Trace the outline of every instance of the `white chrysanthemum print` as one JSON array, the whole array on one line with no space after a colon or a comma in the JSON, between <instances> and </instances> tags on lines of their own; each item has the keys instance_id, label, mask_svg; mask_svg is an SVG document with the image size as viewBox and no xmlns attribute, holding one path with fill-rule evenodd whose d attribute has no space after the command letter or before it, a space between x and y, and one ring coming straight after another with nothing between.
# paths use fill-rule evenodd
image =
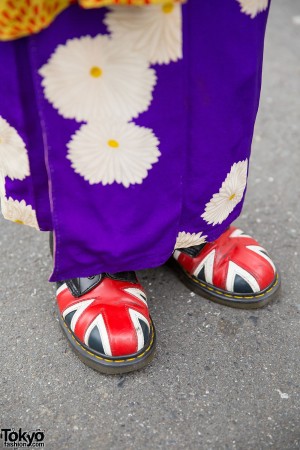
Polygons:
<instances>
[{"instance_id":1,"label":"white chrysanthemum print","mask_svg":"<svg viewBox=\"0 0 300 450\"><path fill-rule=\"evenodd\" d=\"M5 184L5 178L3 174L0 169L0 198L2 198L6 197Z\"/></svg>"},{"instance_id":2,"label":"white chrysanthemum print","mask_svg":"<svg viewBox=\"0 0 300 450\"><path fill-rule=\"evenodd\" d=\"M104 185L111 184L115 182L121 184L127 187L132 184L140 184L147 176L149 171L154 163L158 161L160 154L158 147L159 142L152 130L129 123L121 122L117 120L109 119L84 125L73 135L71 140L68 144L68 159L71 161L73 169L91 184L101 183Z\"/></svg>"},{"instance_id":3,"label":"white chrysanthemum print","mask_svg":"<svg viewBox=\"0 0 300 450\"><path fill-rule=\"evenodd\" d=\"M43 77L42 83L46 97L64 118L76 119L78 122L95 120L113 115L121 118L126 121L136 117L142 112L147 110L152 100L152 91L156 81L156 75L154 70L149 68L146 59L130 50L122 40L114 40L107 36L98 35L94 38L88 36L68 40L65 45L59 45L48 62L38 71Z\"/></svg>"},{"instance_id":4,"label":"white chrysanthemum print","mask_svg":"<svg viewBox=\"0 0 300 450\"><path fill-rule=\"evenodd\" d=\"M176 240L175 249L182 248L187 248L193 246L200 245L206 242L207 235L203 236L202 237L202 232L197 233L179 232L179 233Z\"/></svg>"},{"instance_id":5,"label":"white chrysanthemum print","mask_svg":"<svg viewBox=\"0 0 300 450\"><path fill-rule=\"evenodd\" d=\"M214 194L210 201L206 204L205 211L201 217L209 224L214 224L212 225L221 224L226 219L243 197L247 182L247 175L248 159L235 163L234 163L230 170L218 193Z\"/></svg>"},{"instance_id":6,"label":"white chrysanthemum print","mask_svg":"<svg viewBox=\"0 0 300 450\"><path fill-rule=\"evenodd\" d=\"M29 164L27 151L24 142L15 129L4 119L0 116L0 169L4 177L7 176L13 180L15 179L22 180L29 175Z\"/></svg>"},{"instance_id":7,"label":"white chrysanthemum print","mask_svg":"<svg viewBox=\"0 0 300 450\"><path fill-rule=\"evenodd\" d=\"M267 9L268 5L268 0L237 0L239 3L241 7L241 11L246 14L252 17L253 19L259 13Z\"/></svg>"},{"instance_id":8,"label":"white chrysanthemum print","mask_svg":"<svg viewBox=\"0 0 300 450\"><path fill-rule=\"evenodd\" d=\"M26 204L25 200L18 201L13 199L10 196L8 199L2 198L1 201L1 208L3 216L8 220L33 227L39 230L38 221L37 223L36 213L32 206Z\"/></svg>"},{"instance_id":9,"label":"white chrysanthemum print","mask_svg":"<svg viewBox=\"0 0 300 450\"><path fill-rule=\"evenodd\" d=\"M176 61L182 58L182 17L181 6L166 1L164 5L150 5L146 7L131 7L121 6L113 7L104 20L113 37L121 39L126 42L136 51L144 54L151 64L166 64L172 61Z\"/></svg>"}]
</instances>

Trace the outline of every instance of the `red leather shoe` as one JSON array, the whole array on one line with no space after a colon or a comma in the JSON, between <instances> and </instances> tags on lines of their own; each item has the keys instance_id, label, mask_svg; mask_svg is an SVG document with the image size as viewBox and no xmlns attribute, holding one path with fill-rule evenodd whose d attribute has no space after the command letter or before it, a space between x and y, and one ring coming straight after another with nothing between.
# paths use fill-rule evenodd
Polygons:
<instances>
[{"instance_id":1,"label":"red leather shoe","mask_svg":"<svg viewBox=\"0 0 300 450\"><path fill-rule=\"evenodd\" d=\"M98 371L109 374L114 374L128 372L142 368L151 361L154 355L155 343L155 329L148 310L146 294L143 288L139 283L134 272L123 272L114 275L105 273L94 277L72 279L61 284L57 291L57 301L59 313L60 323L72 348L83 362Z\"/></svg>"},{"instance_id":2,"label":"red leather shoe","mask_svg":"<svg viewBox=\"0 0 300 450\"><path fill-rule=\"evenodd\" d=\"M260 246L258 242L239 229L232 226L216 240L217 241L183 249L176 250L168 262L176 271L183 282L194 292L217 303L232 307L249 309L263 307L273 299L280 289L280 276L266 250Z\"/></svg>"}]
</instances>

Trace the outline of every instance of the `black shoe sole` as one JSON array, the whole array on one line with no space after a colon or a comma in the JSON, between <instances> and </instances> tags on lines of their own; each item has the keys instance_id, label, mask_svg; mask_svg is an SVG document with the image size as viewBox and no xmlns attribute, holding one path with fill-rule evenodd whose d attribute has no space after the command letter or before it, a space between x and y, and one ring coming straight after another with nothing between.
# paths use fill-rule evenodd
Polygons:
<instances>
[{"instance_id":1,"label":"black shoe sole","mask_svg":"<svg viewBox=\"0 0 300 450\"><path fill-rule=\"evenodd\" d=\"M185 285L190 290L203 297L219 304L235 308L244 309L256 309L263 308L277 297L280 291L281 285L281 278L279 273L277 272L276 276L272 284L264 290L256 294L251 295L247 294L230 293L221 289L219 289L194 277L184 270L182 266L172 257L167 261L166 265L175 271L179 278Z\"/></svg>"},{"instance_id":2,"label":"black shoe sole","mask_svg":"<svg viewBox=\"0 0 300 450\"><path fill-rule=\"evenodd\" d=\"M65 334L72 349L84 364L103 374L120 374L138 370L143 368L151 362L155 354L156 342L156 334L152 318L150 325L150 336L148 344L138 353L124 357L115 357L111 358L108 356L94 353L91 349L85 348L77 339L66 323L61 315L58 307L57 306L58 315L60 324Z\"/></svg>"}]
</instances>

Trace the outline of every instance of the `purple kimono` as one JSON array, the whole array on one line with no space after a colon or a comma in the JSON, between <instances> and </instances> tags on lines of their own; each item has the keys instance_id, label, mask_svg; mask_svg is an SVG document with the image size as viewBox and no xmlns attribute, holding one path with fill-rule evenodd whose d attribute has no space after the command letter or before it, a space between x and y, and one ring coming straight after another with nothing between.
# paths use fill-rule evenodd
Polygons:
<instances>
[{"instance_id":1,"label":"purple kimono","mask_svg":"<svg viewBox=\"0 0 300 450\"><path fill-rule=\"evenodd\" d=\"M50 27L36 35L0 44L1 71L0 76L0 172L2 212L7 219L34 226L43 231L54 231L55 250L54 265L51 281L90 276L103 272L116 272L149 268L163 264L176 248L186 247L217 239L240 214L246 189L249 156L260 93L264 37L268 11L268 0L189 0L184 6L176 5L104 8L84 10L75 4L62 12Z\"/></svg>"}]
</instances>

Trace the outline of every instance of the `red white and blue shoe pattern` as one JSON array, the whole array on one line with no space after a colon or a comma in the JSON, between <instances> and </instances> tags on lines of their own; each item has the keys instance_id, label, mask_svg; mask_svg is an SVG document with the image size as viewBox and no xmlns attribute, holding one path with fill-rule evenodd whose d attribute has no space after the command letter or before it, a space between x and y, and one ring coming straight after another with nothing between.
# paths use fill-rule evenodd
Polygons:
<instances>
[{"instance_id":1,"label":"red white and blue shoe pattern","mask_svg":"<svg viewBox=\"0 0 300 450\"><path fill-rule=\"evenodd\" d=\"M172 259L168 262L175 268L183 282L191 289L200 295L222 304L240 308L260 308L274 298L280 286L280 279L279 274L273 262L267 252L258 242L238 228L232 226L223 233L216 241L184 249L175 250Z\"/></svg>"},{"instance_id":2,"label":"red white and blue shoe pattern","mask_svg":"<svg viewBox=\"0 0 300 450\"><path fill-rule=\"evenodd\" d=\"M109 373L122 373L140 368L147 364L152 357L155 344L155 330L149 312L147 304L147 298L144 290L137 280L133 271L114 275L104 274L94 277L72 279L62 284L57 290L57 302L60 315L60 321L73 349L84 362L98 371Z\"/></svg>"}]
</instances>

